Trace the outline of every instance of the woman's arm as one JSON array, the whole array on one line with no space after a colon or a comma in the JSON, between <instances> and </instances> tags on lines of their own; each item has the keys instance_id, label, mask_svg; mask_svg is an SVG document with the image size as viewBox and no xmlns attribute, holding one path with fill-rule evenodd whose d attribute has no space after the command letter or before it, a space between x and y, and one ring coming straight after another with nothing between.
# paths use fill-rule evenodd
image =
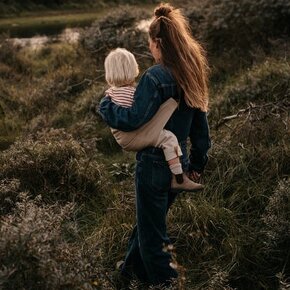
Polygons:
<instances>
[{"instance_id":1,"label":"woman's arm","mask_svg":"<svg viewBox=\"0 0 290 290\"><path fill-rule=\"evenodd\" d=\"M208 160L207 152L211 146L211 142L209 134L209 129L207 117L206 112L203 112L197 109L195 112L191 127L190 134L191 147L190 151L189 160L190 160L189 171L190 172L194 171L200 174L203 171Z\"/></svg>"},{"instance_id":2,"label":"woman's arm","mask_svg":"<svg viewBox=\"0 0 290 290\"><path fill-rule=\"evenodd\" d=\"M134 130L138 128L150 120L157 111L162 102L156 79L148 72L145 72L141 78L134 95L134 102L131 108L125 108L117 105L112 102L110 98L104 97L101 101L98 109L98 113L102 116L103 120L111 127L119 130L126 131L130 131Z\"/></svg>"}]
</instances>

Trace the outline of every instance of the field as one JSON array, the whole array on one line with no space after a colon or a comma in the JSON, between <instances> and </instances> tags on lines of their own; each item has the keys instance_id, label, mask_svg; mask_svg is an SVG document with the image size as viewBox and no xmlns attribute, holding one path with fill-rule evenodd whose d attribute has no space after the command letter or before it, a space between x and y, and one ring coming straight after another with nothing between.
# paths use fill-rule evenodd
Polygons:
<instances>
[{"instance_id":1,"label":"field","mask_svg":"<svg viewBox=\"0 0 290 290\"><path fill-rule=\"evenodd\" d=\"M135 54L142 71L154 63L148 49L146 33L136 28L136 24L151 17L151 3L143 7L139 3L137 7L119 5L112 10L104 6L100 12L78 14L83 21L96 18L95 22L80 30L79 42L50 41L39 47L17 46L7 39L7 33L1 36L0 55L0 289L10 290L23 289L114 289L112 277L117 262L123 260L129 236L135 222L134 189L134 154L122 151L113 138L109 129L95 113L95 108L103 94L105 87L103 61L108 51L117 46L129 48ZM207 51L211 70L209 119L212 141L208 164L202 178L206 188L200 193L180 195L168 215L168 231L174 245L173 256L180 276L172 290L290 290L290 179L289 107L290 85L290 36L290 1L265 0L256 2L250 1L217 0L197 3L190 1L176 1L189 19L193 34L202 42ZM32 31L40 20L31 15L22 19L0 18L0 28L16 21L25 21L20 25ZM69 25L70 16L58 14L43 18L44 26L63 21ZM141 289L138 283L133 282L130 289Z\"/></svg>"}]
</instances>

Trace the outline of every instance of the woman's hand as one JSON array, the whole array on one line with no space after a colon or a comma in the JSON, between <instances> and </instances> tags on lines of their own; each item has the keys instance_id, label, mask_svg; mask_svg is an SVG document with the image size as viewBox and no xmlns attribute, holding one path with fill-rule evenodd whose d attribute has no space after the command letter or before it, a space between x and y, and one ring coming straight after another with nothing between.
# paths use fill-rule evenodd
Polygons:
<instances>
[{"instance_id":1,"label":"woman's hand","mask_svg":"<svg viewBox=\"0 0 290 290\"><path fill-rule=\"evenodd\" d=\"M201 174L195 171L190 171L192 172L188 172L188 176L192 181L196 182L200 182Z\"/></svg>"}]
</instances>

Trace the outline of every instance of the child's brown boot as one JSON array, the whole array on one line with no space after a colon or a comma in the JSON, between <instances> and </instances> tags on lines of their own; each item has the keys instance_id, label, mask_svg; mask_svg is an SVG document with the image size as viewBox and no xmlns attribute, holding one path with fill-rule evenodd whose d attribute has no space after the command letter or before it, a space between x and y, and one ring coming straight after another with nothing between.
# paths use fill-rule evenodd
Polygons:
<instances>
[{"instance_id":1,"label":"child's brown boot","mask_svg":"<svg viewBox=\"0 0 290 290\"><path fill-rule=\"evenodd\" d=\"M197 183L194 182L188 178L186 174L183 173L182 178L183 176L183 182L179 183L177 179L175 175L174 174L172 179L171 186L171 190L174 192L184 191L189 192L195 192L204 189L204 185Z\"/></svg>"}]
</instances>

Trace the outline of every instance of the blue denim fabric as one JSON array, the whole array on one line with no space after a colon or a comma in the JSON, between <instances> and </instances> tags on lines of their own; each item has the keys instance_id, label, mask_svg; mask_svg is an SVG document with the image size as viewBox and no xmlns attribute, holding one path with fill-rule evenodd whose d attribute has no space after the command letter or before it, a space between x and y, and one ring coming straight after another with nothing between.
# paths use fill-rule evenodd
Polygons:
<instances>
[{"instance_id":1,"label":"blue denim fabric","mask_svg":"<svg viewBox=\"0 0 290 290\"><path fill-rule=\"evenodd\" d=\"M173 114L164 128L169 130L175 134L179 142L186 142L187 138L190 138L191 144L189 160L190 160L189 169L194 170L200 173L202 172L207 162L207 153L211 145L209 134L209 128L206 113L199 110L188 107L183 98L179 96L176 82L168 69L161 65L155 65L147 70L141 78L135 92L133 106L129 108L124 108L113 103L109 97L104 97L101 101L98 110L103 119L110 127L125 131L131 131L138 128L150 120L163 102L172 97L177 99L180 98L180 102L178 108Z\"/></svg>"},{"instance_id":2,"label":"blue denim fabric","mask_svg":"<svg viewBox=\"0 0 290 290\"><path fill-rule=\"evenodd\" d=\"M130 279L135 274L140 281L155 285L163 284L167 286L170 284L170 279L177 277L177 272L169 265L171 261L171 255L163 250L166 245L171 244L167 235L166 222L166 215L169 208L177 195L170 192L171 177L172 176L162 150L150 147L137 153L137 161L135 182L136 186L136 197L137 223L130 238L128 250L122 270L122 274Z\"/></svg>"},{"instance_id":3,"label":"blue denim fabric","mask_svg":"<svg viewBox=\"0 0 290 290\"><path fill-rule=\"evenodd\" d=\"M157 111L161 104L172 96L177 96L177 89L176 84L169 70L159 65L155 65L147 70L142 76L139 82L134 95L134 102L131 108L127 108L121 107L111 102L110 98L106 97L101 100L100 106L98 111L102 117L110 127L125 131L131 131L138 128L150 120Z\"/></svg>"},{"instance_id":4,"label":"blue denim fabric","mask_svg":"<svg viewBox=\"0 0 290 290\"><path fill-rule=\"evenodd\" d=\"M168 284L169 279L177 277L177 272L169 266L171 257L169 253L163 251L163 246L170 243L167 233L166 224L166 214L176 195L170 192L171 174L162 149L149 147L137 153L136 179L135 177L136 192L137 224L133 231L122 271L123 275L129 277L136 275L141 281L156 285L163 283ZM206 113L199 110L188 107L182 96L178 94L177 85L169 70L161 65L155 65L147 70L141 78L135 92L133 106L129 108L120 107L112 102L109 97L103 97L98 110L100 114L110 127L125 131L135 130L150 120L163 102L172 97L180 100L178 108L173 114L164 128L171 131L176 135L183 153L182 160L184 170L195 170L202 173L207 161L207 152L211 145L209 135L209 131ZM188 136L191 142L190 153L188 157L186 148Z\"/></svg>"}]
</instances>

